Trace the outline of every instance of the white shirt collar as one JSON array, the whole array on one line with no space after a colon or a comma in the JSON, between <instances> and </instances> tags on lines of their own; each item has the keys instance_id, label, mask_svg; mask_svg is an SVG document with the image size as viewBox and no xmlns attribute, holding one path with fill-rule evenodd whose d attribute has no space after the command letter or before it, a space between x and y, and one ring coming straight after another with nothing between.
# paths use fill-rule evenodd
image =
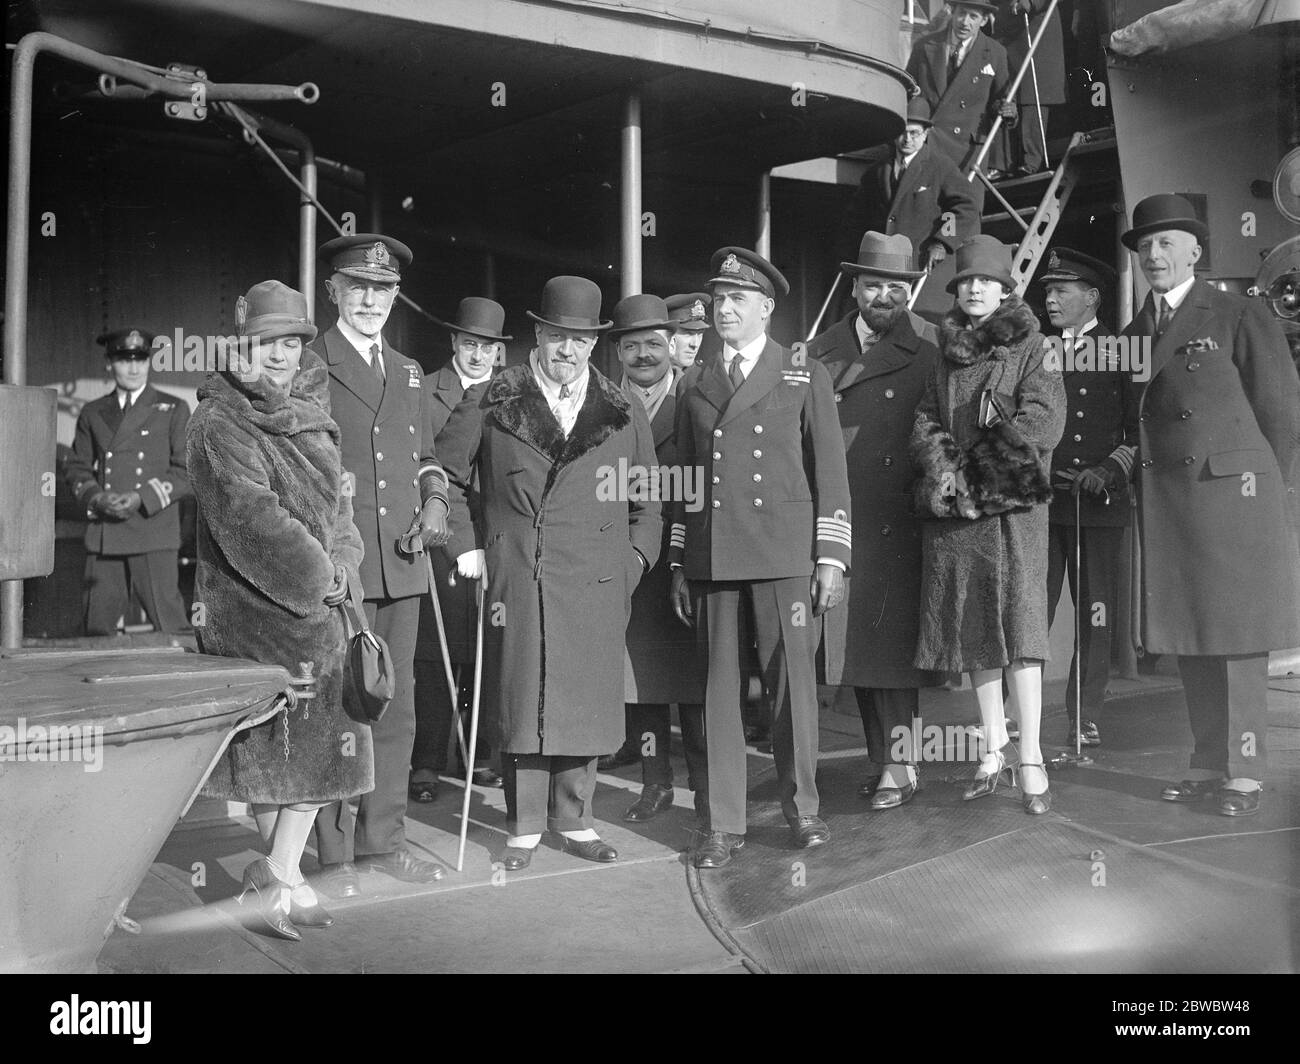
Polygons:
<instances>
[{"instance_id":1,"label":"white shirt collar","mask_svg":"<svg viewBox=\"0 0 1300 1064\"><path fill-rule=\"evenodd\" d=\"M118 399L119 408L124 409L126 404L126 398L129 394L130 402L133 404L137 401L144 389L149 385L145 384L140 386L139 388L129 392L122 389L115 389L115 393Z\"/></svg>"},{"instance_id":2,"label":"white shirt collar","mask_svg":"<svg viewBox=\"0 0 1300 1064\"><path fill-rule=\"evenodd\" d=\"M583 371L581 375L568 385L570 394L566 399L561 400L559 396L561 385L547 377L540 369L537 349L530 351L529 361L533 374L547 401L553 407L561 403L580 406L586 390L590 374L590 363Z\"/></svg>"},{"instance_id":3,"label":"white shirt collar","mask_svg":"<svg viewBox=\"0 0 1300 1064\"><path fill-rule=\"evenodd\" d=\"M1195 275L1189 278L1162 296L1156 293L1152 293L1155 300L1157 313L1159 308L1159 299L1163 298L1168 304L1172 313L1177 310L1188 294L1196 279Z\"/></svg>"},{"instance_id":4,"label":"white shirt collar","mask_svg":"<svg viewBox=\"0 0 1300 1064\"><path fill-rule=\"evenodd\" d=\"M371 338L363 335L340 317L337 322L339 331L349 343L362 357L370 365L370 349L373 344L379 344L381 355L384 348L382 335Z\"/></svg>"},{"instance_id":5,"label":"white shirt collar","mask_svg":"<svg viewBox=\"0 0 1300 1064\"><path fill-rule=\"evenodd\" d=\"M865 347L869 339L874 343L880 339L880 335L871 331L862 318L860 313L855 318L854 323L858 342L859 352Z\"/></svg>"},{"instance_id":6,"label":"white shirt collar","mask_svg":"<svg viewBox=\"0 0 1300 1064\"><path fill-rule=\"evenodd\" d=\"M1089 332L1095 330L1099 325L1098 319L1094 316L1080 328L1076 329L1067 326L1063 328L1062 333L1063 337L1068 338L1083 336Z\"/></svg>"},{"instance_id":7,"label":"white shirt collar","mask_svg":"<svg viewBox=\"0 0 1300 1064\"><path fill-rule=\"evenodd\" d=\"M722 350L725 366L729 369L732 358L738 354L741 359L742 371L746 376L764 349L768 339L766 333L762 333L755 339L738 350L725 342Z\"/></svg>"},{"instance_id":8,"label":"white shirt collar","mask_svg":"<svg viewBox=\"0 0 1300 1064\"><path fill-rule=\"evenodd\" d=\"M473 387L479 384L488 382L491 378L491 373L481 378L476 379L464 375L453 365L453 370L457 375L464 391L468 391Z\"/></svg>"}]
</instances>

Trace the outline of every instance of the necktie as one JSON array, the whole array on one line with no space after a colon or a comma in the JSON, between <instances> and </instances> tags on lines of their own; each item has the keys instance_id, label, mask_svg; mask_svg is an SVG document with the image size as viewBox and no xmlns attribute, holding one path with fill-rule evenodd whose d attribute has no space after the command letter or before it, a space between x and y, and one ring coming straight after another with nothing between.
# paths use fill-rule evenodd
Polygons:
<instances>
[{"instance_id":1,"label":"necktie","mask_svg":"<svg viewBox=\"0 0 1300 1064\"><path fill-rule=\"evenodd\" d=\"M732 359L728 373L728 377L732 385L734 391L738 391L744 382L745 379L741 370L741 358L737 353Z\"/></svg>"},{"instance_id":2,"label":"necktie","mask_svg":"<svg viewBox=\"0 0 1300 1064\"><path fill-rule=\"evenodd\" d=\"M128 392L123 393L123 403L121 408L123 412L128 411L133 406L134 396Z\"/></svg>"},{"instance_id":3,"label":"necktie","mask_svg":"<svg viewBox=\"0 0 1300 1064\"><path fill-rule=\"evenodd\" d=\"M571 397L572 393L568 385L562 383L559 392L559 399L564 400Z\"/></svg>"},{"instance_id":4,"label":"necktie","mask_svg":"<svg viewBox=\"0 0 1300 1064\"><path fill-rule=\"evenodd\" d=\"M950 82L955 80L961 64L961 50L959 46L953 49L950 55L948 73Z\"/></svg>"},{"instance_id":5,"label":"necktie","mask_svg":"<svg viewBox=\"0 0 1300 1064\"><path fill-rule=\"evenodd\" d=\"M1162 297L1157 297L1158 308L1156 328L1156 338L1159 339L1167 329L1172 316L1172 312L1167 301Z\"/></svg>"},{"instance_id":6,"label":"necktie","mask_svg":"<svg viewBox=\"0 0 1300 1064\"><path fill-rule=\"evenodd\" d=\"M380 383L382 385L385 379L383 369L382 359L379 345L375 343L370 346L371 367Z\"/></svg>"}]
</instances>

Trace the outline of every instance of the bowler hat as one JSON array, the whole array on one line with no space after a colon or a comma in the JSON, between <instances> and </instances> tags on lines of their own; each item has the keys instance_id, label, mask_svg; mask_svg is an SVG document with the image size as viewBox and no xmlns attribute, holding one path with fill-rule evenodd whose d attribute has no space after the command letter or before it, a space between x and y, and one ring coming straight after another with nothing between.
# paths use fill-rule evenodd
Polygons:
<instances>
[{"instance_id":1,"label":"bowler hat","mask_svg":"<svg viewBox=\"0 0 1300 1064\"><path fill-rule=\"evenodd\" d=\"M608 329L612 323L599 321L602 295L599 286L589 279L575 276L562 275L549 279L543 289L540 312L526 311L528 317L540 323L566 329L599 331Z\"/></svg>"},{"instance_id":2,"label":"bowler hat","mask_svg":"<svg viewBox=\"0 0 1300 1064\"><path fill-rule=\"evenodd\" d=\"M482 339L506 341L514 338L501 333L505 318L505 310L500 304L490 299L479 297L465 297L460 302L453 322L440 322L452 332L466 333Z\"/></svg>"},{"instance_id":3,"label":"bowler hat","mask_svg":"<svg viewBox=\"0 0 1300 1064\"><path fill-rule=\"evenodd\" d=\"M306 299L301 293L276 280L267 280L251 287L247 293L236 300L236 322L240 336L257 336L261 341L287 336L300 336L309 341L316 336L317 330L307 316Z\"/></svg>"},{"instance_id":4,"label":"bowler hat","mask_svg":"<svg viewBox=\"0 0 1300 1064\"><path fill-rule=\"evenodd\" d=\"M647 294L635 294L624 298L615 307L612 313L613 323L608 335L615 336L634 331L646 329L662 329L671 330L675 325L663 300L656 296Z\"/></svg>"},{"instance_id":5,"label":"bowler hat","mask_svg":"<svg viewBox=\"0 0 1300 1064\"><path fill-rule=\"evenodd\" d=\"M1189 200L1175 194L1163 193L1145 198L1136 205L1133 212L1133 226L1120 237L1125 246L1136 252L1138 242L1144 235L1154 232L1169 230L1181 230L1193 234L1203 244L1209 239L1209 228L1197 217Z\"/></svg>"},{"instance_id":6,"label":"bowler hat","mask_svg":"<svg viewBox=\"0 0 1300 1064\"><path fill-rule=\"evenodd\" d=\"M721 283L761 290L770 297L787 295L790 290L788 282L778 269L766 259L751 250L728 245L716 251L711 258L710 278L705 285L712 285Z\"/></svg>"},{"instance_id":7,"label":"bowler hat","mask_svg":"<svg viewBox=\"0 0 1300 1064\"><path fill-rule=\"evenodd\" d=\"M971 238L958 247L956 254L956 273L946 287L947 293L955 293L958 282L973 276L987 277L1000 281L1007 291L1013 291L1015 283L1011 276L1012 260L1014 249L991 236L981 234Z\"/></svg>"},{"instance_id":8,"label":"bowler hat","mask_svg":"<svg viewBox=\"0 0 1300 1064\"><path fill-rule=\"evenodd\" d=\"M154 334L135 328L130 328L106 332L95 339L97 343L105 346L105 357L111 360L119 358L149 358L154 340Z\"/></svg>"},{"instance_id":9,"label":"bowler hat","mask_svg":"<svg viewBox=\"0 0 1300 1064\"><path fill-rule=\"evenodd\" d=\"M1117 272L1103 261L1066 247L1058 246L1051 249L1046 260L1046 272L1039 277L1040 284L1055 281L1071 281L1102 289L1112 286Z\"/></svg>"},{"instance_id":10,"label":"bowler hat","mask_svg":"<svg viewBox=\"0 0 1300 1064\"><path fill-rule=\"evenodd\" d=\"M875 231L867 231L862 238L856 263L841 262L841 270L851 277L863 274L903 280L914 280L922 276L924 271L914 269L912 240L901 234L888 236Z\"/></svg>"},{"instance_id":11,"label":"bowler hat","mask_svg":"<svg viewBox=\"0 0 1300 1064\"><path fill-rule=\"evenodd\" d=\"M396 239L379 234L362 233L335 238L322 245L318 253L320 258L328 263L332 272L383 283L399 282L401 268L410 265L413 255L409 247Z\"/></svg>"},{"instance_id":12,"label":"bowler hat","mask_svg":"<svg viewBox=\"0 0 1300 1064\"><path fill-rule=\"evenodd\" d=\"M672 321L674 330L694 332L706 330L709 326L707 308L713 298L707 293L696 292L671 295L664 301Z\"/></svg>"},{"instance_id":13,"label":"bowler hat","mask_svg":"<svg viewBox=\"0 0 1300 1064\"><path fill-rule=\"evenodd\" d=\"M906 118L906 124L920 124L930 128L933 124L931 107L923 95L918 95L908 100Z\"/></svg>"}]
</instances>

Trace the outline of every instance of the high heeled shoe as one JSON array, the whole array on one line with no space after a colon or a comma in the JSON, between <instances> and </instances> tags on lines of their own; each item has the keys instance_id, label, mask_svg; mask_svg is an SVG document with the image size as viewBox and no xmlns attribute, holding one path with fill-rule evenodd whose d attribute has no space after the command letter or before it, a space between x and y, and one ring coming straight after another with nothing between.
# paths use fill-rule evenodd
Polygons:
<instances>
[{"instance_id":1,"label":"high heeled shoe","mask_svg":"<svg viewBox=\"0 0 1300 1064\"><path fill-rule=\"evenodd\" d=\"M1050 786L1041 793L1033 794L1026 793L1023 789L1023 775L1021 781L1022 806L1026 814L1033 815L1042 815L1050 811L1052 798L1050 791ZM1021 771L1027 767L1042 770L1046 781L1047 773L1043 763L1032 763L1022 762L1020 766Z\"/></svg>"},{"instance_id":2,"label":"high heeled shoe","mask_svg":"<svg viewBox=\"0 0 1300 1064\"><path fill-rule=\"evenodd\" d=\"M996 770L990 773L984 772L983 759L981 757L981 768L963 792L963 800L968 801L994 794L1004 772L1011 772L1011 780L1014 785L1014 767L1008 765L1006 755L1010 742L985 756L990 756L996 759Z\"/></svg>"},{"instance_id":3,"label":"high heeled shoe","mask_svg":"<svg viewBox=\"0 0 1300 1064\"><path fill-rule=\"evenodd\" d=\"M317 900L309 904L301 904L290 895L289 919L296 927L325 928L333 925L335 919Z\"/></svg>"},{"instance_id":4,"label":"high heeled shoe","mask_svg":"<svg viewBox=\"0 0 1300 1064\"><path fill-rule=\"evenodd\" d=\"M291 941L301 941L301 935L291 922L288 905L283 900L290 892L289 886L276 877L265 857L253 862L244 869L242 889L236 900L243 907L245 898L252 891L257 897L257 914L267 930L278 937Z\"/></svg>"}]
</instances>

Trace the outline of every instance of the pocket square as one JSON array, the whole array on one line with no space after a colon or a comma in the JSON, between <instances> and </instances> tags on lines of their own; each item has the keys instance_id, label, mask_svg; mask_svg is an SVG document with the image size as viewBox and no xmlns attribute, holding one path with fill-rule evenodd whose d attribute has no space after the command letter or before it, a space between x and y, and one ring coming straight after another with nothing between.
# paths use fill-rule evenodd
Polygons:
<instances>
[{"instance_id":1,"label":"pocket square","mask_svg":"<svg viewBox=\"0 0 1300 1064\"><path fill-rule=\"evenodd\" d=\"M926 191L929 187L922 185L917 187L915 191L919 193Z\"/></svg>"},{"instance_id":2,"label":"pocket square","mask_svg":"<svg viewBox=\"0 0 1300 1064\"><path fill-rule=\"evenodd\" d=\"M979 73L983 75L994 76L995 72L991 64L986 63Z\"/></svg>"}]
</instances>

